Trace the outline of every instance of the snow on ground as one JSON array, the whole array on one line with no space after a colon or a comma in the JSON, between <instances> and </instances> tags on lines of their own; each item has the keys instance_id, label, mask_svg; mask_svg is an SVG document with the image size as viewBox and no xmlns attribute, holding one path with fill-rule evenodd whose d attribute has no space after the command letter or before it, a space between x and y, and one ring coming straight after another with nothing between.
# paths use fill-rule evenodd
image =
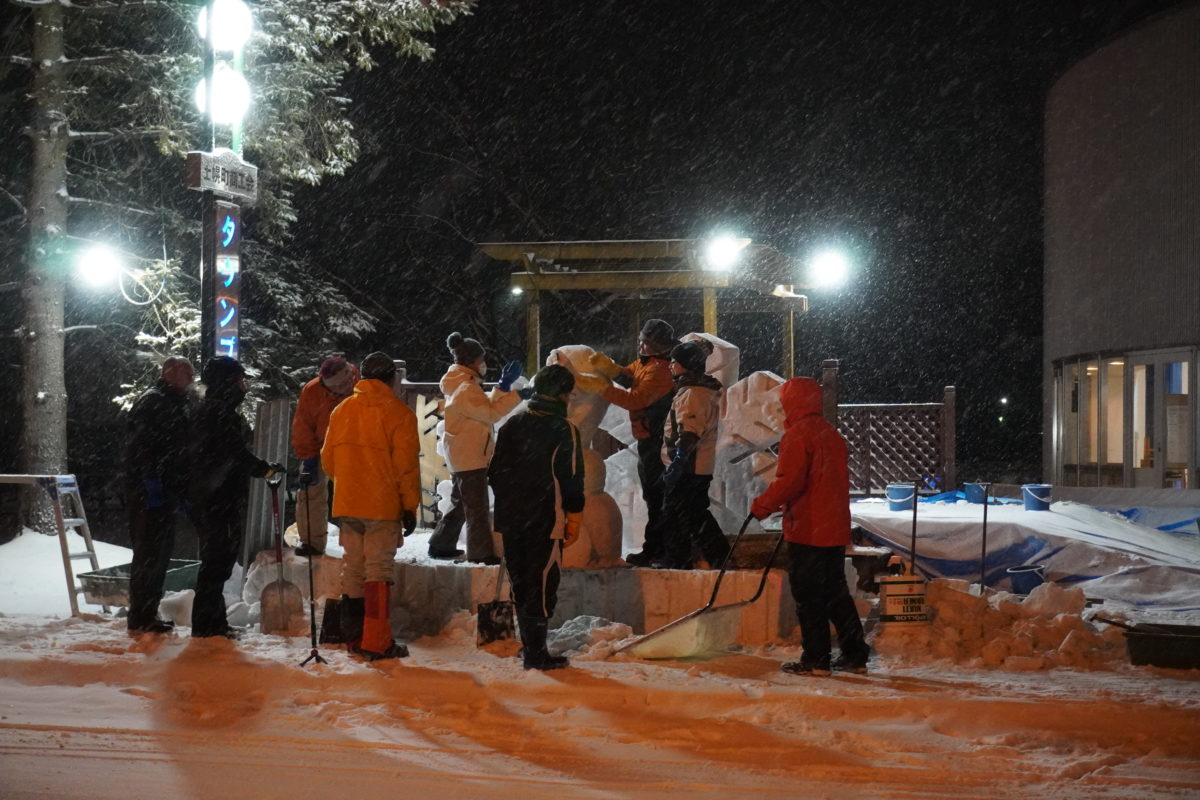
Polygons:
<instances>
[{"instance_id":1,"label":"snow on ground","mask_svg":"<svg viewBox=\"0 0 1200 800\"><path fill-rule=\"evenodd\" d=\"M573 619L561 632L558 643L573 648L571 669L542 674L522 671L511 642L476 648L473 615L460 612L439 635L412 641L410 659L370 665L323 646L328 663L299 666L310 650L309 639L249 634L239 642L188 639L186 628L173 636L130 640L121 620L91 615L79 619L21 611L65 595L56 539L28 533L0 551L0 798L248 797L315 798L421 797L450 792L462 798L802 797L975 798L1180 798L1200 796L1200 670L1176 671L1130 666L1110 633L1087 641L1096 656L1089 669L1062 667L1034 672L988 667L962 644L973 611L983 613L965 585L948 583L930 594L937 608L956 606L922 635L909 628L884 629L869 675L802 678L779 672L780 662L799 655L793 643L695 661L640 661L610 653L625 630L597 619ZM995 627L1042 645L1074 599L1045 588L1037 615L993 609ZM953 656L934 653L928 640L945 640L952 627L959 637ZM14 574L43 574L43 580L16 585ZM1078 623L1059 622L1068 635Z\"/></svg>"}]
</instances>

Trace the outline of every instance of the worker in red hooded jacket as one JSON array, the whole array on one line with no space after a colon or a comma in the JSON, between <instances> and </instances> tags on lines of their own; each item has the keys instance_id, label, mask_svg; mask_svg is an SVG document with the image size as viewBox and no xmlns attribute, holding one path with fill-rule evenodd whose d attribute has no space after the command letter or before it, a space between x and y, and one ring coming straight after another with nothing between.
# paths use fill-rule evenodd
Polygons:
<instances>
[{"instance_id":1,"label":"worker in red hooded jacket","mask_svg":"<svg viewBox=\"0 0 1200 800\"><path fill-rule=\"evenodd\" d=\"M786 381L779 392L786 422L780 445L775 479L751 505L751 513L760 520L781 509L783 513L783 528L790 555L789 579L802 632L802 655L799 661L785 663L781 669L792 674L829 675L832 668L864 675L866 671L869 650L854 601L850 594L844 571L845 546L851 543L849 501L848 449L845 440L822 415L822 388L816 380L797 377ZM831 663L830 623L836 628L841 652L839 658Z\"/></svg>"}]
</instances>

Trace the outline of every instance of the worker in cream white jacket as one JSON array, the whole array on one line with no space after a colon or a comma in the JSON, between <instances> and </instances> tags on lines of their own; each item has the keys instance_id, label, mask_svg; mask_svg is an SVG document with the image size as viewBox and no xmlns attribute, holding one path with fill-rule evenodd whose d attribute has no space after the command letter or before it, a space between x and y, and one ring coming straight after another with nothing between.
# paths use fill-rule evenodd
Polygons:
<instances>
[{"instance_id":1,"label":"worker in cream white jacket","mask_svg":"<svg viewBox=\"0 0 1200 800\"><path fill-rule=\"evenodd\" d=\"M521 364L516 361L508 362L501 371L498 387L489 392L484 392L483 383L487 368L483 346L479 342L454 331L447 339L447 346L454 360L439 384L445 397L443 447L452 478L451 506L438 523L429 541L429 556L439 559L456 558L464 553L456 546L464 521L466 525L466 557L469 561L488 564L499 563L493 544L491 519L489 510L487 470L494 447L494 425L520 403L520 396L510 387L521 375Z\"/></svg>"}]
</instances>

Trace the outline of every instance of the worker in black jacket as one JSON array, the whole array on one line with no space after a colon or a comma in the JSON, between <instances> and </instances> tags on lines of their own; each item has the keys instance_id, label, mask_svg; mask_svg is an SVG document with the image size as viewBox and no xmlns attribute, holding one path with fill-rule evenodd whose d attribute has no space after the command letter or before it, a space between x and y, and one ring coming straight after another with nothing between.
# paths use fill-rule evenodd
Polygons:
<instances>
[{"instance_id":1,"label":"worker in black jacket","mask_svg":"<svg viewBox=\"0 0 1200 800\"><path fill-rule=\"evenodd\" d=\"M525 411L510 418L500 429L489 471L489 482L495 495L494 526L502 535L504 553L516 601L525 669L549 670L567 666L567 658L550 656L546 646L549 618L554 614L561 571L562 549L578 539L584 506L583 455L579 431L566 417L568 399L575 385L572 373L564 366L550 365L537 372L533 380L534 395Z\"/></svg>"},{"instance_id":2,"label":"worker in black jacket","mask_svg":"<svg viewBox=\"0 0 1200 800\"><path fill-rule=\"evenodd\" d=\"M176 512L185 499L187 472L185 460L189 430L189 390L194 378L193 365L183 356L170 356L162 363L160 379L135 401L130 411L125 456L126 493L129 529L133 552L131 565L127 627L130 635L169 633L174 624L160 619L157 614L174 540Z\"/></svg>"},{"instance_id":3,"label":"worker in black jacket","mask_svg":"<svg viewBox=\"0 0 1200 800\"><path fill-rule=\"evenodd\" d=\"M268 478L284 470L282 465L269 463L253 455L248 448L250 429L237 410L246 394L244 367L234 358L223 356L210 359L203 367L204 398L193 419L190 447L191 475L189 484L190 516L196 528L200 546L200 563L192 614L192 637L223 636L236 639L239 632L227 624L223 587L231 575L242 541L244 515L251 477Z\"/></svg>"}]
</instances>

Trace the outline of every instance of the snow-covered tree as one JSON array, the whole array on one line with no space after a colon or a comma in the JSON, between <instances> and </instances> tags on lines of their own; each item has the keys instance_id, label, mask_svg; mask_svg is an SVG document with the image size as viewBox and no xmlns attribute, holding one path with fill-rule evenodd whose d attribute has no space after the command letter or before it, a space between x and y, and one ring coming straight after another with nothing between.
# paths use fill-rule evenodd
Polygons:
<instances>
[{"instance_id":1,"label":"snow-covered tree","mask_svg":"<svg viewBox=\"0 0 1200 800\"><path fill-rule=\"evenodd\" d=\"M143 355L181 349L195 354L199 197L182 186L182 155L190 149L204 149L201 119L191 99L202 74L202 47L194 23L201 3L166 0L6 0L17 19L4 30L5 85L20 86L14 70L23 70L24 90L3 95L5 118L25 117L27 147L10 150L27 158L4 170L3 191L20 210L18 222L2 230L8 247L23 239L24 263L13 281L20 284L20 342L22 430L19 450L22 472L58 473L67 466L67 404L64 355L66 291L71 260L81 241L104 240L141 259L135 264L154 301L137 312L162 325L134 326ZM254 100L245 125L245 158L260 168L259 205L247 214L247 233L265 245L247 261L249 292L264 297L281 288L281 274L290 274L292 294L326 298L332 335L352 335L370 325L370 318L350 310L328 281L312 281L309 271L294 262L272 261L283 273L254 275L256 256L266 268L270 245L279 245L302 213L293 203L294 187L342 173L359 153L354 131L346 116L349 100L339 92L344 77L351 69L371 69L375 52L387 51L422 59L432 56L429 33L470 10L471 0L259 0L251 5L256 28L244 54ZM331 335L291 336L285 329L302 323L258 314L246 323L247 347L275 380L303 366L302 342L310 345L309 361L331 344ZM45 518L25 504L23 521L44 527ZM288 301L273 297L272 314ZM133 364L129 382L146 367Z\"/></svg>"}]
</instances>

